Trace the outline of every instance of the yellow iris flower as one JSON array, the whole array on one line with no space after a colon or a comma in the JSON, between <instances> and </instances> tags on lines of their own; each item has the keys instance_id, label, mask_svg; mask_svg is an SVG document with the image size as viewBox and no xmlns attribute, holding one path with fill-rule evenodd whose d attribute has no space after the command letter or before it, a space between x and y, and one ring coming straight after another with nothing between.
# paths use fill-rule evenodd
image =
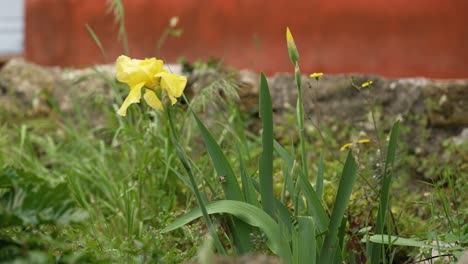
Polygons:
<instances>
[{"instance_id":1,"label":"yellow iris flower","mask_svg":"<svg viewBox=\"0 0 468 264\"><path fill-rule=\"evenodd\" d=\"M142 95L142 88L146 88L143 97L149 106L158 110L164 109L160 99L156 93L160 94L163 90L173 105L177 102L177 98L181 96L187 83L187 77L175 74L163 69L163 61L152 58L143 60L133 59L123 55L120 55L116 61L116 77L118 81L128 84L130 88L129 93L117 113L122 116L126 115L127 108L134 103L139 103Z\"/></svg>"}]
</instances>

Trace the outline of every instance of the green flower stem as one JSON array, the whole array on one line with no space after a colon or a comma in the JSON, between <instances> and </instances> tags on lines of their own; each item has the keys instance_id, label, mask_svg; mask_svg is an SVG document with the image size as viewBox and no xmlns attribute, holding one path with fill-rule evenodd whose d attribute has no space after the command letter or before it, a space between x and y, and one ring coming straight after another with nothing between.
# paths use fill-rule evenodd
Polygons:
<instances>
[{"instance_id":1,"label":"green flower stem","mask_svg":"<svg viewBox=\"0 0 468 264\"><path fill-rule=\"evenodd\" d=\"M179 142L179 138L176 132L171 115L170 106L165 108L167 116L170 126L171 135L171 139L176 148L177 153L180 160L189 177L192 188L195 194L197 200L199 204L201 211L209 232L213 239L214 245L220 254L226 255L226 252L219 239L217 235L216 231L210 218L207 211L205 203L202 197L195 180L187 155L183 149Z\"/></svg>"},{"instance_id":2,"label":"green flower stem","mask_svg":"<svg viewBox=\"0 0 468 264\"><path fill-rule=\"evenodd\" d=\"M304 111L302 95L301 76L301 74L298 63L296 63L295 68L295 77L296 85L298 89L298 96L296 109L297 113L297 120L299 131L300 146L301 156L302 169L303 173L306 177L308 177L307 160L306 155L305 144L305 140L304 117Z\"/></svg>"}]
</instances>

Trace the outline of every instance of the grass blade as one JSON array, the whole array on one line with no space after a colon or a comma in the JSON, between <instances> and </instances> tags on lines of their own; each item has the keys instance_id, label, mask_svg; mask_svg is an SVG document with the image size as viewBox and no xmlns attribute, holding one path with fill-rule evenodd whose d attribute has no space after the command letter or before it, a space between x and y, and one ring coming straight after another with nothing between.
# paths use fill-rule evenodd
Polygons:
<instances>
[{"instance_id":1,"label":"grass blade","mask_svg":"<svg viewBox=\"0 0 468 264\"><path fill-rule=\"evenodd\" d=\"M274 143L274 148L278 155L285 161L289 168L292 168L294 163L294 159L293 159L292 155L289 154L284 147L275 140Z\"/></svg>"},{"instance_id":2,"label":"grass blade","mask_svg":"<svg viewBox=\"0 0 468 264\"><path fill-rule=\"evenodd\" d=\"M390 135L390 139L388 144L387 153L383 178L383 182L382 187L380 194L380 201L375 232L377 234L382 234L384 229L386 212L388 207L390 186L392 178L394 162L395 158L397 141L398 137L399 127L399 120L394 125L391 131ZM372 243L370 251L371 257L371 263L378 263L380 260L380 256L382 249L382 245Z\"/></svg>"},{"instance_id":3,"label":"grass blade","mask_svg":"<svg viewBox=\"0 0 468 264\"><path fill-rule=\"evenodd\" d=\"M123 42L124 50L124 54L128 56L129 54L129 50L128 41L125 23L125 9L122 0L112 0L108 2L108 13L109 11L113 12L115 19L119 26L119 30L118 33L119 37Z\"/></svg>"},{"instance_id":4,"label":"grass blade","mask_svg":"<svg viewBox=\"0 0 468 264\"><path fill-rule=\"evenodd\" d=\"M346 253L344 247L345 249L345 241L346 229L347 219L345 218L343 218L338 233L338 250L335 251L334 258L334 263L339 264L339 263L343 263L342 258Z\"/></svg>"},{"instance_id":5,"label":"grass blade","mask_svg":"<svg viewBox=\"0 0 468 264\"><path fill-rule=\"evenodd\" d=\"M305 196L311 214L315 218L315 222L320 233L326 232L327 228L329 219L323 206L320 199L315 191L312 187L309 181L306 177L302 172L302 170L299 170L299 181L300 187ZM274 146L275 150L282 159L291 167L293 166L294 159L279 143L275 142ZM298 211L298 208L295 209Z\"/></svg>"},{"instance_id":6,"label":"grass blade","mask_svg":"<svg viewBox=\"0 0 468 264\"><path fill-rule=\"evenodd\" d=\"M103 56L104 60L107 61L107 56L102 44L99 38L95 32L94 31L89 24L85 24L85 26L88 32L91 36L93 40L98 47L100 51Z\"/></svg>"},{"instance_id":7,"label":"grass blade","mask_svg":"<svg viewBox=\"0 0 468 264\"><path fill-rule=\"evenodd\" d=\"M315 222L317 226L319 233L323 233L327 231L329 219L323 206L320 199L307 178L300 170L299 172L299 177L300 187L306 199L311 215L315 218Z\"/></svg>"},{"instance_id":8,"label":"grass blade","mask_svg":"<svg viewBox=\"0 0 468 264\"><path fill-rule=\"evenodd\" d=\"M452 251L460 251L464 248L460 246L455 246L451 245L446 247L441 247L437 245L432 243L432 241L422 240L417 240L395 236L391 235L391 236L379 234L369 236L368 240L374 243L390 245L397 246L403 246L423 248L429 248L437 250Z\"/></svg>"},{"instance_id":9,"label":"grass blade","mask_svg":"<svg viewBox=\"0 0 468 264\"><path fill-rule=\"evenodd\" d=\"M242 157L239 147L237 146L238 155L240 171L241 173L241 179L243 192L245 201L249 203L258 207L260 207L260 203L259 202L254 188L253 185L251 177L248 175L246 166Z\"/></svg>"},{"instance_id":10,"label":"grass blade","mask_svg":"<svg viewBox=\"0 0 468 264\"><path fill-rule=\"evenodd\" d=\"M299 264L316 264L316 245L315 228L315 224L312 217L299 216L297 220L297 230L295 230L293 238L293 251L294 263Z\"/></svg>"},{"instance_id":11,"label":"grass blade","mask_svg":"<svg viewBox=\"0 0 468 264\"><path fill-rule=\"evenodd\" d=\"M263 148L259 164L260 188L260 193L262 201L262 205L264 209L271 217L276 218L275 213L273 186L273 127L272 104L268 84L265 75L261 72L259 104L259 113L263 123L262 142L262 146Z\"/></svg>"},{"instance_id":12,"label":"grass blade","mask_svg":"<svg viewBox=\"0 0 468 264\"><path fill-rule=\"evenodd\" d=\"M278 211L278 222L281 229L281 232L286 240L289 242L291 239L291 237L294 221L292 221L294 216L291 213L288 209L282 202L277 199L275 199L275 205Z\"/></svg>"},{"instance_id":13,"label":"grass blade","mask_svg":"<svg viewBox=\"0 0 468 264\"><path fill-rule=\"evenodd\" d=\"M222 187L224 191L226 198L230 200L244 201L242 193L236 177L228 161L221 148L216 141L209 131L194 112L192 112L201 133L214 167L219 177L224 177Z\"/></svg>"},{"instance_id":14,"label":"grass blade","mask_svg":"<svg viewBox=\"0 0 468 264\"><path fill-rule=\"evenodd\" d=\"M195 178L192 171L189 160L178 140L178 136L176 132L175 127L172 120L171 115L170 108L167 112L167 115L170 127L170 131L171 131L170 135L172 142L175 146L176 152L184 168L189 176L190 183L193 187L194 192L198 201L201 214L202 214L209 231L213 239L216 248L222 255L226 255L225 249L223 247L216 233L216 231L206 209L205 201L200 193L197 188L197 183L195 182Z\"/></svg>"},{"instance_id":15,"label":"grass blade","mask_svg":"<svg viewBox=\"0 0 468 264\"><path fill-rule=\"evenodd\" d=\"M328 234L326 235L324 243L321 250L320 259L319 263L332 263L334 252L340 248L338 244L338 234L340 226L341 226L346 207L348 203L357 174L357 166L353 157L351 151L349 151L343 170L337 194L328 229Z\"/></svg>"},{"instance_id":16,"label":"grass blade","mask_svg":"<svg viewBox=\"0 0 468 264\"><path fill-rule=\"evenodd\" d=\"M248 224L257 227L264 232L268 239L267 244L273 253L277 254L283 258L287 263L291 263L291 253L288 244L280 232L278 224L266 213L261 209L253 205L244 202L229 200L221 200L206 205L206 208L209 214L225 213L230 214L238 218ZM177 219L160 232L165 233L181 227L198 218L201 216L201 212L199 208L197 208Z\"/></svg>"},{"instance_id":17,"label":"grass blade","mask_svg":"<svg viewBox=\"0 0 468 264\"><path fill-rule=\"evenodd\" d=\"M286 168L283 168L283 172L284 182L285 186L284 187L289 193L291 200L292 201L296 201L294 184L293 183L293 178L294 160L290 154L275 140L274 143L274 147L275 151L281 158L286 164ZM297 211L297 208L294 209Z\"/></svg>"},{"instance_id":18,"label":"grass blade","mask_svg":"<svg viewBox=\"0 0 468 264\"><path fill-rule=\"evenodd\" d=\"M324 154L320 153L320 160L319 160L317 176L316 183L316 187L315 187L317 195L321 200L322 198L323 191L324 173L324 164L323 155Z\"/></svg>"},{"instance_id":19,"label":"grass blade","mask_svg":"<svg viewBox=\"0 0 468 264\"><path fill-rule=\"evenodd\" d=\"M219 177L223 177L222 186L225 195L228 200L244 201L244 197L242 193L236 177L228 161L221 148L209 131L194 112L192 111L194 117L201 133L211 159L213 165ZM234 223L235 227L232 225L232 230L234 237L235 245L240 254L248 252L253 246L250 239L251 228L244 223L235 220Z\"/></svg>"}]
</instances>

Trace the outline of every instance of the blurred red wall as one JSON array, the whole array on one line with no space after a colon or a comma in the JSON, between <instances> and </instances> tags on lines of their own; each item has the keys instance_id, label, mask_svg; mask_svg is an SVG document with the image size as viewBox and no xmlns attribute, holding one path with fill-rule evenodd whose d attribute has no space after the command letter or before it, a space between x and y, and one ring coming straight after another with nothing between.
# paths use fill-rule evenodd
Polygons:
<instances>
[{"instance_id":1,"label":"blurred red wall","mask_svg":"<svg viewBox=\"0 0 468 264\"><path fill-rule=\"evenodd\" d=\"M284 29L289 26L295 38L301 57L300 66L304 73L320 71L327 73L372 73L392 77L422 76L434 78L468 78L468 1L464 0L316 0L291 1L287 0L175 0L162 1L142 0L123 0L131 56L140 58L154 56L157 42L172 15L180 18L179 26L185 30L181 38L168 40L163 47L162 56L166 61L175 62L178 56L185 56L188 60L206 59L212 56L220 58L228 65L238 68L248 68L269 73L293 71L287 55ZM26 59L45 65L78 66L96 63L111 62L123 51L122 43L117 40L118 29L112 14L107 13L107 0L26 0ZM92 27L102 42L107 54L107 60L103 57L85 28L86 22Z\"/></svg>"}]
</instances>

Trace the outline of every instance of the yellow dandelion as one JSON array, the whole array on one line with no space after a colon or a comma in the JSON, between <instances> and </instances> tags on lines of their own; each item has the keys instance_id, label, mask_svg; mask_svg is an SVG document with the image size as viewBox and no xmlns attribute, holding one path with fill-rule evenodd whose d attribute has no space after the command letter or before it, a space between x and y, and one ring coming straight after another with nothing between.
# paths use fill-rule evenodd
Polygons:
<instances>
[{"instance_id":1,"label":"yellow dandelion","mask_svg":"<svg viewBox=\"0 0 468 264\"><path fill-rule=\"evenodd\" d=\"M364 83L361 85L361 89L362 88L370 87L373 83L373 81L368 81Z\"/></svg>"},{"instance_id":2,"label":"yellow dandelion","mask_svg":"<svg viewBox=\"0 0 468 264\"><path fill-rule=\"evenodd\" d=\"M320 77L324 75L322 72L317 72L310 74L311 79L312 78L316 78L314 79L319 80Z\"/></svg>"},{"instance_id":3,"label":"yellow dandelion","mask_svg":"<svg viewBox=\"0 0 468 264\"><path fill-rule=\"evenodd\" d=\"M348 144L344 144L340 149L340 151L344 151L351 147L353 144L351 143L346 143Z\"/></svg>"},{"instance_id":4,"label":"yellow dandelion","mask_svg":"<svg viewBox=\"0 0 468 264\"><path fill-rule=\"evenodd\" d=\"M340 149L340 151L344 151L350 148L355 144L352 143L347 143L343 145ZM356 141L357 144L363 144L368 143L371 141L368 139L361 139Z\"/></svg>"}]
</instances>

